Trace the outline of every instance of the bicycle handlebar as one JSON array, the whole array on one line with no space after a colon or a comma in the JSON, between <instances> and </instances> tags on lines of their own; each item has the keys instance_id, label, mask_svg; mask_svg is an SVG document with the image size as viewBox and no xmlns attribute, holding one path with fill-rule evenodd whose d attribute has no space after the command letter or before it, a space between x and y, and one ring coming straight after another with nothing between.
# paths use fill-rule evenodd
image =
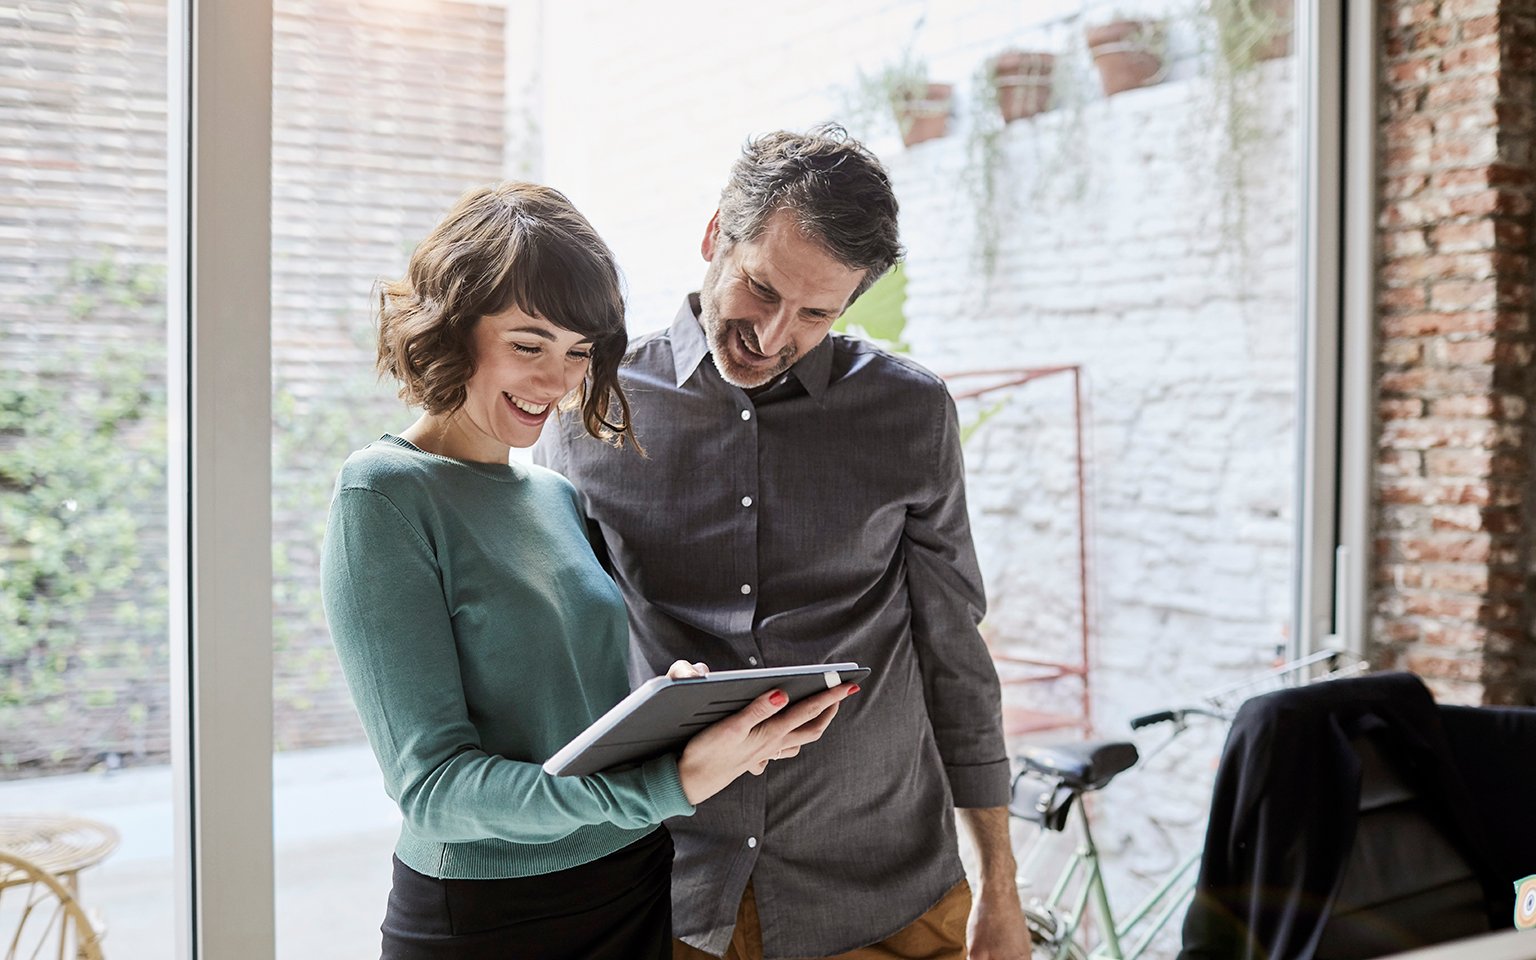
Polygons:
<instances>
[{"instance_id":1,"label":"bicycle handlebar","mask_svg":"<svg viewBox=\"0 0 1536 960\"><path fill-rule=\"evenodd\" d=\"M1134 730L1166 722L1183 722L1188 716L1200 716L1223 720L1227 719L1226 714L1210 708L1197 706L1186 707L1157 711L1130 719L1130 727Z\"/></svg>"},{"instance_id":2,"label":"bicycle handlebar","mask_svg":"<svg viewBox=\"0 0 1536 960\"><path fill-rule=\"evenodd\" d=\"M1138 730L1148 726L1175 720L1178 712L1171 710L1164 710L1132 718L1129 723L1132 730Z\"/></svg>"}]
</instances>

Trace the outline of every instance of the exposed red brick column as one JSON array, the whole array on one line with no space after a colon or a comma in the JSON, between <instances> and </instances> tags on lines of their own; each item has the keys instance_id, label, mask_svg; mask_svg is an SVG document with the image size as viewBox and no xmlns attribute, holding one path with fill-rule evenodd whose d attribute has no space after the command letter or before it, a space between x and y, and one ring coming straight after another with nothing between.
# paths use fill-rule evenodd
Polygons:
<instances>
[{"instance_id":1,"label":"exposed red brick column","mask_svg":"<svg viewBox=\"0 0 1536 960\"><path fill-rule=\"evenodd\" d=\"M1443 700L1496 703L1533 702L1530 570L1533 523L1531 398L1532 322L1531 241L1536 86L1532 68L1536 37L1536 0L1389 0L1382 4L1381 205L1378 316L1378 454L1375 479L1377 552L1373 636L1377 661L1424 675Z\"/></svg>"}]
</instances>

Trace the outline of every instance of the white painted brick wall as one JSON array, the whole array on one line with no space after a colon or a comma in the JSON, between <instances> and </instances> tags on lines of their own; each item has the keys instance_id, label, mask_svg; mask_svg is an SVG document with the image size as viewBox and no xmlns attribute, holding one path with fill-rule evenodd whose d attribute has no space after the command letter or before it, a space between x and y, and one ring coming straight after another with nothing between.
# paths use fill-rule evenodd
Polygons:
<instances>
[{"instance_id":1,"label":"white painted brick wall","mask_svg":"<svg viewBox=\"0 0 1536 960\"><path fill-rule=\"evenodd\" d=\"M1177 23L1170 48L1188 54L1159 86L1102 99L1081 42L1082 3L789 1L748 19L745 5L611 5L575 0L545 7L544 175L572 196L617 250L627 275L636 332L664 325L704 272L697 246L727 168L746 134L837 117L856 73L894 57L926 6L928 19L914 44L936 80L951 80L965 97L970 75L987 56L1015 43L1071 51L1076 86L1091 93L1082 105L1012 125L1003 136L1003 236L992 277L983 276L974 247L974 206L968 195L964 103L948 137L904 151L890 128L868 138L892 170L902 205L909 285L908 336L916 358L942 373L1005 366L1081 365L1084 373L1094 713L1100 736L1123 737L1129 717L1262 670L1288 633L1295 533L1298 195L1292 65L1288 59L1264 65L1246 188L1247 230L1241 239L1223 227L1220 112L1189 21ZM967 445L970 505L990 597L989 630L1051 656L1072 657L1078 623L1075 492L1069 380L1058 376L1021 387ZM1158 759L1163 771L1102 798L1099 840L1116 853L1110 880L1123 908L1179 850L1199 842L1218 730ZM1071 690L1036 689L1024 694L1041 706L1070 704Z\"/></svg>"}]
</instances>

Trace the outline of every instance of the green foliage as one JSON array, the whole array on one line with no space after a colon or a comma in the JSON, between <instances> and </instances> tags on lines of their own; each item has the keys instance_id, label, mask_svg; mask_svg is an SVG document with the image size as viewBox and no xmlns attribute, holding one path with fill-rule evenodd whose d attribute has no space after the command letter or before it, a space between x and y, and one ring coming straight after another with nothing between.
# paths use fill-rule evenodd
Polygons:
<instances>
[{"instance_id":1,"label":"green foliage","mask_svg":"<svg viewBox=\"0 0 1536 960\"><path fill-rule=\"evenodd\" d=\"M961 426L960 435L961 444L965 445L978 430L1007 406L1009 398L1005 397L994 402L978 411L974 419Z\"/></svg>"},{"instance_id":2,"label":"green foliage","mask_svg":"<svg viewBox=\"0 0 1536 960\"><path fill-rule=\"evenodd\" d=\"M302 398L287 370L279 366L274 372L272 439L274 641L279 679L274 692L283 708L301 712L314 707L312 694L329 686L335 678L335 659L329 643L319 587L319 558L336 474L348 454L384 432L401 429L394 420L407 415L392 392L361 373L318 399Z\"/></svg>"},{"instance_id":3,"label":"green foliage","mask_svg":"<svg viewBox=\"0 0 1536 960\"><path fill-rule=\"evenodd\" d=\"M63 710L62 696L76 690L84 707L106 708L115 705L117 696L89 688L91 673L105 664L149 662L163 646L166 598L162 557L143 546L157 518L162 517L165 468L165 402L162 341L139 338L90 349L84 346L40 357L30 369L8 371L0 391L0 676L0 708L42 704L45 715ZM83 322L101 313L147 325L163 316L160 272L149 268L127 268L108 258L72 266L65 285L37 305ZM101 610L101 599L116 601Z\"/></svg>"},{"instance_id":4,"label":"green foliage","mask_svg":"<svg viewBox=\"0 0 1536 960\"><path fill-rule=\"evenodd\" d=\"M903 264L898 263L854 302L832 326L835 331L861 336L895 353L908 353L911 347L903 338L906 322L904 310L906 297L906 277Z\"/></svg>"},{"instance_id":5,"label":"green foliage","mask_svg":"<svg viewBox=\"0 0 1536 960\"><path fill-rule=\"evenodd\" d=\"M990 62L983 64L973 73L968 101L971 105L966 146L966 165L962 176L974 209L974 253L981 265L983 278L989 282L994 273L1005 223L1012 212L1013 198L1004 192L1004 142L1005 126L1000 110L998 89L992 67Z\"/></svg>"}]
</instances>

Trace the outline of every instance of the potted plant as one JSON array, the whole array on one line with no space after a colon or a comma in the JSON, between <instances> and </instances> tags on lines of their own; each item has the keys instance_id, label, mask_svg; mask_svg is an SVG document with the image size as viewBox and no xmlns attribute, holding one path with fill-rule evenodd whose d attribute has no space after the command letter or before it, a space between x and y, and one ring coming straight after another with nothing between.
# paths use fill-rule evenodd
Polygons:
<instances>
[{"instance_id":1,"label":"potted plant","mask_svg":"<svg viewBox=\"0 0 1536 960\"><path fill-rule=\"evenodd\" d=\"M1110 22L1086 28L1086 39L1101 81L1105 96L1112 96L1125 91L1155 84L1161 81L1165 73L1166 31L1164 21L1158 20L1118 19Z\"/></svg>"},{"instance_id":2,"label":"potted plant","mask_svg":"<svg viewBox=\"0 0 1536 960\"><path fill-rule=\"evenodd\" d=\"M994 57L989 63L989 72L994 98L1005 123L1031 117L1048 109L1051 105L1056 57L1053 53L1035 51L1005 50Z\"/></svg>"},{"instance_id":3,"label":"potted plant","mask_svg":"<svg viewBox=\"0 0 1536 960\"><path fill-rule=\"evenodd\" d=\"M890 119L894 119L903 142L907 147L945 135L948 131L953 95L952 84L929 82L926 63L914 55L909 44L895 60L887 63L874 73L858 72L856 86L845 101L844 111L852 126L868 134Z\"/></svg>"},{"instance_id":4,"label":"potted plant","mask_svg":"<svg viewBox=\"0 0 1536 960\"><path fill-rule=\"evenodd\" d=\"M890 100L892 111L898 125L904 145L908 147L930 140L942 137L947 133L953 98L952 84L923 82L911 83L892 89Z\"/></svg>"}]
</instances>

